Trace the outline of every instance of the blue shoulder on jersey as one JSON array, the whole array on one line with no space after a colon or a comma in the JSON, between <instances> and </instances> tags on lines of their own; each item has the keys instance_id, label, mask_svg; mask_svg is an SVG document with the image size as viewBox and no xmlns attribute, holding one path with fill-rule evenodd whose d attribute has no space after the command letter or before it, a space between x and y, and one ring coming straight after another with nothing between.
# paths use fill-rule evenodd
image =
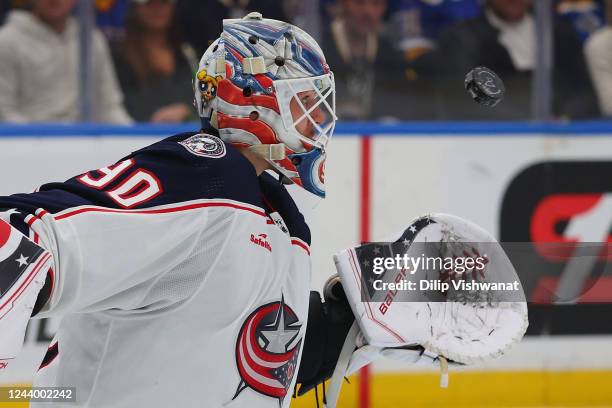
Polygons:
<instances>
[{"instance_id":1,"label":"blue shoulder on jersey","mask_svg":"<svg viewBox=\"0 0 612 408\"><path fill-rule=\"evenodd\" d=\"M34 211L38 208L43 208L52 214L76 206L91 205L109 208L128 209L145 208L194 200L215 198L230 199L262 207L256 174L250 162L234 148L224 144L217 136L191 133L185 133L168 138L139 150L125 157L116 163L105 168L90 171L60 183L51 183L41 186L38 192L29 194L18 194L8 197L0 198L0 207L17 207ZM204 150L212 146L222 152L215 155Z\"/></svg>"},{"instance_id":2,"label":"blue shoulder on jersey","mask_svg":"<svg viewBox=\"0 0 612 408\"><path fill-rule=\"evenodd\" d=\"M267 213L277 212L282 218L291 236L299 238L310 246L311 240L310 230L298 208L294 201L282 183L269 174L264 172L259 178L260 187L262 192L264 204Z\"/></svg>"},{"instance_id":3,"label":"blue shoulder on jersey","mask_svg":"<svg viewBox=\"0 0 612 408\"><path fill-rule=\"evenodd\" d=\"M189 132L173 136L136 151L110 166L85 173L61 183L51 183L43 185L38 192L0 197L0 212L15 208L19 212L8 216L10 223L27 235L28 228L24 221L25 216L41 208L52 214L74 207L88 205L121 209L131 209L146 208L201 199L229 199L263 208L262 194L271 194L268 190L264 192L252 165L239 151L213 134ZM288 209L282 215L293 236L297 236L306 241L303 224L303 218L283 186L277 183L276 195L290 200L294 207L283 205Z\"/></svg>"}]
</instances>

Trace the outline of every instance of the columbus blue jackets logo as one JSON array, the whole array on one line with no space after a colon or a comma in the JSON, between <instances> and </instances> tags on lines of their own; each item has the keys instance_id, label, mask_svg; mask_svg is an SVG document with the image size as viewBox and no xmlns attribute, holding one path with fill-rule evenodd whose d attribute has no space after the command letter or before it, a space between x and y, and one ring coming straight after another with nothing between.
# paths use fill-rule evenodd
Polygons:
<instances>
[{"instance_id":1,"label":"columbus blue jackets logo","mask_svg":"<svg viewBox=\"0 0 612 408\"><path fill-rule=\"evenodd\" d=\"M237 398L244 389L250 388L261 394L278 399L280 405L287 394L293 378L298 367L298 360L301 341L300 334L301 325L294 311L284 303L284 297L279 301L273 302L262 306L249 315L241 327L236 346L236 360L241 380L233 399Z\"/></svg>"},{"instance_id":2,"label":"columbus blue jackets logo","mask_svg":"<svg viewBox=\"0 0 612 408\"><path fill-rule=\"evenodd\" d=\"M226 148L222 140L215 136L207 134L197 134L177 143L185 147L188 151L197 156L213 158L220 158L226 156Z\"/></svg>"}]
</instances>

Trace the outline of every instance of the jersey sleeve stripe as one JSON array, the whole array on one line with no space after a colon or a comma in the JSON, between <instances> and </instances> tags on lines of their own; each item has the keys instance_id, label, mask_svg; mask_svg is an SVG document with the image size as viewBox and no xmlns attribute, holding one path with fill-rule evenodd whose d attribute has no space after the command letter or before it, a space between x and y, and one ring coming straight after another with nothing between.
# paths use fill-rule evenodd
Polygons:
<instances>
[{"instance_id":1,"label":"jersey sleeve stripe","mask_svg":"<svg viewBox=\"0 0 612 408\"><path fill-rule=\"evenodd\" d=\"M305 250L308 255L310 256L310 250L308 245L303 241L298 238L294 238L292 237L291 243L296 246L300 247Z\"/></svg>"},{"instance_id":2,"label":"jersey sleeve stripe","mask_svg":"<svg viewBox=\"0 0 612 408\"><path fill-rule=\"evenodd\" d=\"M45 210L41 208L40 208L35 211L35 215L40 218L41 218L48 214L49 213Z\"/></svg>"},{"instance_id":3,"label":"jersey sleeve stripe","mask_svg":"<svg viewBox=\"0 0 612 408\"><path fill-rule=\"evenodd\" d=\"M32 224L37 221L39 220L39 218L33 215L27 215L25 218L25 219L27 226L31 228Z\"/></svg>"},{"instance_id":4,"label":"jersey sleeve stripe","mask_svg":"<svg viewBox=\"0 0 612 408\"><path fill-rule=\"evenodd\" d=\"M25 220L27 225L29 229L29 235L31 239L32 239L34 243L38 244L40 238L38 234L32 227L32 225L37 221L41 221L39 220L41 219L34 215L29 215L25 216ZM40 209L36 211L37 215L40 211L41 216L47 213L46 211Z\"/></svg>"},{"instance_id":5,"label":"jersey sleeve stripe","mask_svg":"<svg viewBox=\"0 0 612 408\"><path fill-rule=\"evenodd\" d=\"M263 217L267 217L265 213L262 209L255 207L250 207L242 203L237 203L225 201L212 201L208 200L204 202L198 202L190 204L186 204L175 206L166 206L148 209L130 210L113 209L102 207L81 207L74 209L55 215L55 220L60 220L84 213L91 212L122 213L135 214L159 214L177 212L209 207L227 207L250 212Z\"/></svg>"}]
</instances>

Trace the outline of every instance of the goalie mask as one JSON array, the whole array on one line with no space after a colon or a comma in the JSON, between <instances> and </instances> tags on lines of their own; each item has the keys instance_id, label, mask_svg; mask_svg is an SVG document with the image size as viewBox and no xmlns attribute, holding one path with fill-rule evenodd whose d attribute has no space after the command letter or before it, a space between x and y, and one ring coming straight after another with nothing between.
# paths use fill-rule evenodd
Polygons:
<instances>
[{"instance_id":1,"label":"goalie mask","mask_svg":"<svg viewBox=\"0 0 612 408\"><path fill-rule=\"evenodd\" d=\"M260 13L251 13L242 19L223 20L223 34L204 52L195 81L195 104L204 127L209 124L218 129L220 137L225 141L237 147L247 147L265 158L282 177L283 181L296 184L321 197L325 196L324 182L325 148L333 134L336 119L335 110L335 87L333 75L326 62L322 51L314 39L300 28L277 20L263 19Z\"/></svg>"},{"instance_id":2,"label":"goalie mask","mask_svg":"<svg viewBox=\"0 0 612 408\"><path fill-rule=\"evenodd\" d=\"M335 256L336 269L356 320L345 342L330 386L328 407L334 406L343 376L381 356L386 356L415 363L424 360L439 362L444 374L447 359L463 364L478 363L501 355L511 346L522 338L527 328L527 306L520 281L509 259L499 244L491 235L475 224L455 216L444 214L433 214L418 219L386 242L366 244L345 250ZM408 282L413 282L412 291Z\"/></svg>"}]
</instances>

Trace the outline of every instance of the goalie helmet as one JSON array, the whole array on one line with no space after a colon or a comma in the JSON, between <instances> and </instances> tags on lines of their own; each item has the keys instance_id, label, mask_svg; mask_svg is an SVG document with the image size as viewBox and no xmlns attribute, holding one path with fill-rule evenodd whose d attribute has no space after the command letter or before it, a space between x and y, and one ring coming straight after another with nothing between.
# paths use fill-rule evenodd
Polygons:
<instances>
[{"instance_id":1,"label":"goalie helmet","mask_svg":"<svg viewBox=\"0 0 612 408\"><path fill-rule=\"evenodd\" d=\"M333 133L336 119L335 110L335 87L333 75L326 62L322 51L314 39L300 28L284 22L264 18L258 13L251 13L242 19L227 19L223 21L223 32L220 38L213 42L202 57L194 83L196 108L205 127L209 124L218 129L220 137L225 141L237 147L247 147L265 158L282 177L283 181L296 184L321 197L325 197L324 180L325 148Z\"/></svg>"}]
</instances>

